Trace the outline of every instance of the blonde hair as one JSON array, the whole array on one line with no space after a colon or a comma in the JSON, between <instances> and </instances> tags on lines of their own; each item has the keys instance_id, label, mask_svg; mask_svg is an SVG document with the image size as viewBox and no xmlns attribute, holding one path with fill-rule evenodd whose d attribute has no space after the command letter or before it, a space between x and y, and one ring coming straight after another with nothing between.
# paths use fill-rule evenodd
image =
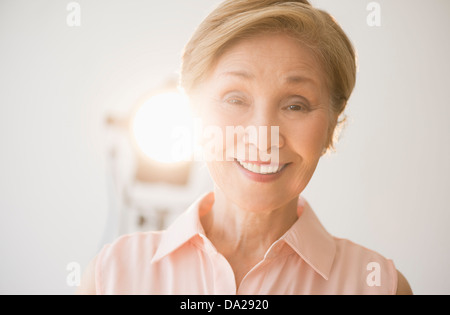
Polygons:
<instances>
[{"instance_id":1,"label":"blonde hair","mask_svg":"<svg viewBox=\"0 0 450 315\"><path fill-rule=\"evenodd\" d=\"M181 79L181 86L187 94L191 94L207 77L222 54L234 44L240 40L266 32L282 32L293 36L311 49L323 67L327 79L326 83L330 93L330 108L335 118L331 122L326 149L334 149L334 143L338 135L337 126L341 126L345 119L338 120L345 108L348 100L354 88L356 79L356 57L354 49L350 41L342 29L328 13L312 7L307 0L292 1L270 0L226 0L213 11L200 25L184 49L182 60Z\"/></svg>"}]
</instances>

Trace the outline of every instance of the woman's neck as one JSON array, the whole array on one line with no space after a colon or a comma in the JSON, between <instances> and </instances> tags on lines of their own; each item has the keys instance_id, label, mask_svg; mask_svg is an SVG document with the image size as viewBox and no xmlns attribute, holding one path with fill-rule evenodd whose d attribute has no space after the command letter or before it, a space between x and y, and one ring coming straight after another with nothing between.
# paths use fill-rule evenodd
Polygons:
<instances>
[{"instance_id":1,"label":"woman's neck","mask_svg":"<svg viewBox=\"0 0 450 315\"><path fill-rule=\"evenodd\" d=\"M242 209L227 198L220 189L214 188L215 199L211 210L201 218L203 227L207 236L217 249L221 253L226 257L232 255L244 258L246 257L250 258L261 259L273 243L281 237L295 223L298 218L297 211L297 198L293 199L287 204L279 208L262 212L253 212L246 209Z\"/></svg>"}]
</instances>

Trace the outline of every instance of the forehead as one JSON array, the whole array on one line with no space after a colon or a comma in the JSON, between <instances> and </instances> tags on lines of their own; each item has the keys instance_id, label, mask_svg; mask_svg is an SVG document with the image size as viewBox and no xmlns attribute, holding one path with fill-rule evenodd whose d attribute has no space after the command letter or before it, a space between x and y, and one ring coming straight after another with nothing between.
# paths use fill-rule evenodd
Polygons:
<instances>
[{"instance_id":1,"label":"forehead","mask_svg":"<svg viewBox=\"0 0 450 315\"><path fill-rule=\"evenodd\" d=\"M217 61L213 71L213 76L220 77L236 76L245 79L269 78L273 79L278 78L288 79L292 81L308 80L317 85L321 85L323 81L324 75L321 65L310 48L290 36L283 34L267 34L263 35L259 35L246 39L242 39L227 49L220 57Z\"/></svg>"}]
</instances>

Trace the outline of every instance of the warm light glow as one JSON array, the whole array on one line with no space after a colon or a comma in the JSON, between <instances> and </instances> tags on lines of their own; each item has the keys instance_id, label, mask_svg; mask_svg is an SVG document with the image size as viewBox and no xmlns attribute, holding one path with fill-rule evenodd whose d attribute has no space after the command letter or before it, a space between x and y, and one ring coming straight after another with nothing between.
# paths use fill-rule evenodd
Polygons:
<instances>
[{"instance_id":1,"label":"warm light glow","mask_svg":"<svg viewBox=\"0 0 450 315\"><path fill-rule=\"evenodd\" d=\"M192 154L192 147L190 142L192 125L192 118L189 109L188 101L187 97L180 93L174 92L170 92L153 96L141 106L135 114L132 126L132 130L137 144L144 154L150 158L159 162L166 163L174 163L189 160Z\"/></svg>"}]
</instances>

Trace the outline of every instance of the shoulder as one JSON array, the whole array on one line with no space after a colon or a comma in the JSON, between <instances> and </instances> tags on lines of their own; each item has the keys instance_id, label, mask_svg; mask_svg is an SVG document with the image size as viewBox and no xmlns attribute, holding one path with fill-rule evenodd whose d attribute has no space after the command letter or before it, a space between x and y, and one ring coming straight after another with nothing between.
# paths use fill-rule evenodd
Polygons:
<instances>
[{"instance_id":1,"label":"shoulder","mask_svg":"<svg viewBox=\"0 0 450 315\"><path fill-rule=\"evenodd\" d=\"M103 260L109 258L119 258L128 259L137 255L152 256L158 247L161 239L162 232L155 232L137 232L130 234L123 235L119 237L113 242L109 244L104 245L98 256L98 260Z\"/></svg>"},{"instance_id":2,"label":"shoulder","mask_svg":"<svg viewBox=\"0 0 450 315\"><path fill-rule=\"evenodd\" d=\"M380 261L382 262L386 260L386 258L378 252L361 245L352 241L348 239L335 237L333 236L334 241L336 245L336 254L340 258L350 260L369 260Z\"/></svg>"},{"instance_id":3,"label":"shoulder","mask_svg":"<svg viewBox=\"0 0 450 315\"><path fill-rule=\"evenodd\" d=\"M389 259L377 252L347 239L333 237L336 245L336 249L335 260L333 266L333 271L341 277L344 275L347 282L352 283L355 290L354 294L387 294L392 295L396 294L398 285L398 276L396 268L393 261Z\"/></svg>"},{"instance_id":4,"label":"shoulder","mask_svg":"<svg viewBox=\"0 0 450 315\"><path fill-rule=\"evenodd\" d=\"M114 242L104 245L97 255L90 261L84 272L81 280L81 284L74 294L81 295L86 295L105 294L106 281L111 277L111 270L118 271L122 274L127 274L127 267L130 261L139 261L146 257L151 259L160 241L161 232L151 232L143 233L139 232L137 233L129 234L118 237Z\"/></svg>"},{"instance_id":5,"label":"shoulder","mask_svg":"<svg viewBox=\"0 0 450 315\"><path fill-rule=\"evenodd\" d=\"M118 288L132 286L134 280L147 271L149 265L160 243L162 232L138 232L118 237L114 242L104 245L97 256L94 265L94 269L95 289L97 294L108 294L111 292L116 292Z\"/></svg>"}]
</instances>

